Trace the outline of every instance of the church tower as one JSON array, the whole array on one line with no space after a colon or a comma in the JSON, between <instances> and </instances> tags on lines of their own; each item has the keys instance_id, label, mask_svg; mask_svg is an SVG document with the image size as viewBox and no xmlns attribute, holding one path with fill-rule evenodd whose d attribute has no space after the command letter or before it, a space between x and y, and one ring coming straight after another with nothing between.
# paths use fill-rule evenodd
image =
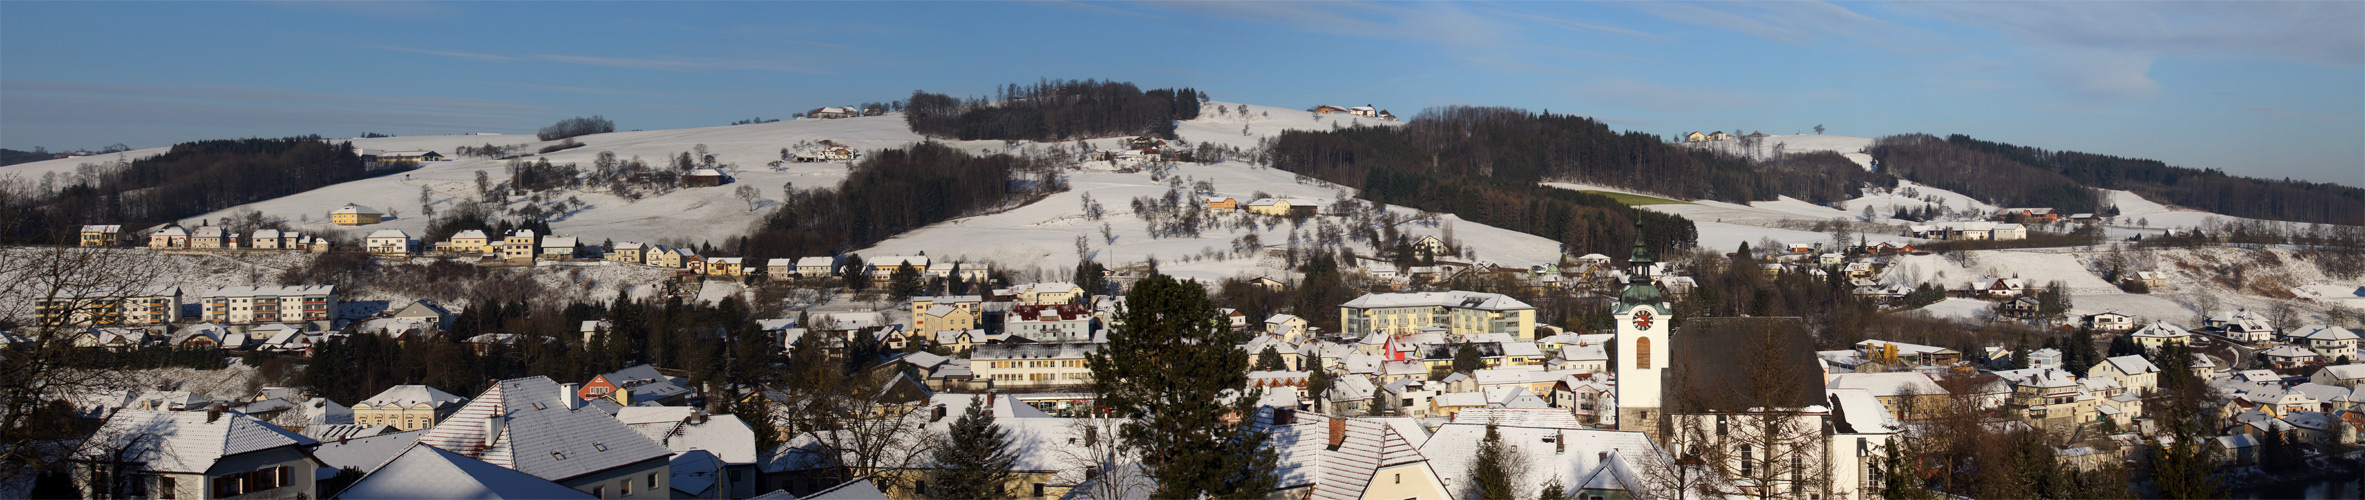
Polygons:
<instances>
[{"instance_id":1,"label":"church tower","mask_svg":"<svg viewBox=\"0 0 2365 500\"><path fill-rule=\"evenodd\" d=\"M1616 325L1615 348L1617 423L1618 430L1641 431L1658 438L1664 387L1663 374L1669 362L1669 322L1672 318L1672 310L1651 276L1655 262L1649 257L1641 235L1641 226L1638 220L1636 242L1629 261L1628 282L1613 310Z\"/></svg>"}]
</instances>

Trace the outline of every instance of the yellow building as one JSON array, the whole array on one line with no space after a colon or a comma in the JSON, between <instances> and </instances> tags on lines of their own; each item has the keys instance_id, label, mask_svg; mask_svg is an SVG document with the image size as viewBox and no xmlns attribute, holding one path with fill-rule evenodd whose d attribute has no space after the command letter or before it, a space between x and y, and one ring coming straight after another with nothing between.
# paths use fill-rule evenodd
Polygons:
<instances>
[{"instance_id":1,"label":"yellow building","mask_svg":"<svg viewBox=\"0 0 2365 500\"><path fill-rule=\"evenodd\" d=\"M2169 344L2188 345L2192 334L2183 328L2163 322L2155 322L2129 335L2130 339L2139 346L2143 347L2148 352L2155 352Z\"/></svg>"},{"instance_id":2,"label":"yellow building","mask_svg":"<svg viewBox=\"0 0 2365 500\"><path fill-rule=\"evenodd\" d=\"M1085 363L1086 356L1095 351L1099 345L1090 343L1031 344L995 344L978 346L971 352L972 370L978 380L988 381L994 389L1030 388L1089 385L1092 381L1091 369Z\"/></svg>"},{"instance_id":3,"label":"yellow building","mask_svg":"<svg viewBox=\"0 0 2365 500\"><path fill-rule=\"evenodd\" d=\"M80 235L80 246L87 247L106 247L119 245L122 241L121 225L86 225L81 228Z\"/></svg>"},{"instance_id":4,"label":"yellow building","mask_svg":"<svg viewBox=\"0 0 2365 500\"><path fill-rule=\"evenodd\" d=\"M645 261L644 253L645 245L637 242L625 242L616 244L615 248L609 249L605 260L635 264L641 264Z\"/></svg>"},{"instance_id":5,"label":"yellow building","mask_svg":"<svg viewBox=\"0 0 2365 500\"><path fill-rule=\"evenodd\" d=\"M1447 328L1446 333L1454 335L1504 334L1518 340L1534 341L1535 311L1533 306L1501 294L1461 291L1388 293L1367 294L1341 305L1341 326L1347 336L1358 338L1374 333L1404 334L1431 327Z\"/></svg>"},{"instance_id":6,"label":"yellow building","mask_svg":"<svg viewBox=\"0 0 2365 500\"><path fill-rule=\"evenodd\" d=\"M383 213L371 208L354 204L348 204L329 213L332 224L351 226L379 223L383 217Z\"/></svg>"},{"instance_id":7,"label":"yellow building","mask_svg":"<svg viewBox=\"0 0 2365 500\"><path fill-rule=\"evenodd\" d=\"M449 252L461 254L481 254L486 253L491 244L491 239L484 231L471 229L457 232L450 238L445 250Z\"/></svg>"},{"instance_id":8,"label":"yellow building","mask_svg":"<svg viewBox=\"0 0 2365 500\"><path fill-rule=\"evenodd\" d=\"M1319 210L1320 203L1312 200L1264 198L1248 203L1245 210L1253 214L1276 216L1313 215Z\"/></svg>"},{"instance_id":9,"label":"yellow building","mask_svg":"<svg viewBox=\"0 0 2365 500\"><path fill-rule=\"evenodd\" d=\"M456 396L425 385L398 385L353 405L354 423L362 425L387 425L402 431L409 431L430 428L466 404L467 398Z\"/></svg>"},{"instance_id":10,"label":"yellow building","mask_svg":"<svg viewBox=\"0 0 2365 500\"><path fill-rule=\"evenodd\" d=\"M744 275L743 258L739 257L719 257L708 259L705 271L707 275L716 276L739 276Z\"/></svg>"}]
</instances>

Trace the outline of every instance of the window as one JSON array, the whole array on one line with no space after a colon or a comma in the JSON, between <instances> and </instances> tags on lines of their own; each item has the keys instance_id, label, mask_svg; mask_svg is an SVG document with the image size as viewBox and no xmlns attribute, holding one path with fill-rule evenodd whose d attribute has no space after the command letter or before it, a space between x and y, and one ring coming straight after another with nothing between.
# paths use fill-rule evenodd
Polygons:
<instances>
[{"instance_id":1,"label":"window","mask_svg":"<svg viewBox=\"0 0 2365 500\"><path fill-rule=\"evenodd\" d=\"M1740 474L1744 476L1752 474L1753 466L1752 447L1747 444L1742 444L1739 450L1739 464Z\"/></svg>"},{"instance_id":2,"label":"window","mask_svg":"<svg viewBox=\"0 0 2365 500\"><path fill-rule=\"evenodd\" d=\"M213 497L225 497L234 496L244 493L240 488L240 481L239 476L235 474L214 478L213 483Z\"/></svg>"},{"instance_id":3,"label":"window","mask_svg":"<svg viewBox=\"0 0 2365 500\"><path fill-rule=\"evenodd\" d=\"M626 479L620 482L620 487L619 491L620 495L625 496L631 495L633 490L629 479Z\"/></svg>"},{"instance_id":4,"label":"window","mask_svg":"<svg viewBox=\"0 0 2365 500\"><path fill-rule=\"evenodd\" d=\"M1037 497L1041 497L1045 496L1046 488L1046 483L1034 483L1032 487L1032 496Z\"/></svg>"},{"instance_id":5,"label":"window","mask_svg":"<svg viewBox=\"0 0 2365 500\"><path fill-rule=\"evenodd\" d=\"M1650 339L1646 337L1638 337L1635 343L1636 367L1639 369L1651 369L1650 346Z\"/></svg>"},{"instance_id":6,"label":"window","mask_svg":"<svg viewBox=\"0 0 2365 500\"><path fill-rule=\"evenodd\" d=\"M591 491L592 496L596 498L606 498L604 485L602 486L595 486Z\"/></svg>"},{"instance_id":7,"label":"window","mask_svg":"<svg viewBox=\"0 0 2365 500\"><path fill-rule=\"evenodd\" d=\"M647 491L654 491L658 490L659 484L658 474L652 473L645 476Z\"/></svg>"},{"instance_id":8,"label":"window","mask_svg":"<svg viewBox=\"0 0 2365 500\"><path fill-rule=\"evenodd\" d=\"M170 500L178 498L177 483L177 479L170 477L158 477L158 499Z\"/></svg>"}]
</instances>

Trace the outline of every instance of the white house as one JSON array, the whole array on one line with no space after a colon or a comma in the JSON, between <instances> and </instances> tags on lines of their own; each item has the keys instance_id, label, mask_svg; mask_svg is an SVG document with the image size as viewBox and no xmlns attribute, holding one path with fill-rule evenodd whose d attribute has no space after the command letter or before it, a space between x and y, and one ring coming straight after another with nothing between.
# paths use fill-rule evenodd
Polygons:
<instances>
[{"instance_id":1,"label":"white house","mask_svg":"<svg viewBox=\"0 0 2365 500\"><path fill-rule=\"evenodd\" d=\"M368 253L380 255L404 255L411 252L411 237L404 232L396 229L384 229L372 233L365 238L365 248Z\"/></svg>"}]
</instances>

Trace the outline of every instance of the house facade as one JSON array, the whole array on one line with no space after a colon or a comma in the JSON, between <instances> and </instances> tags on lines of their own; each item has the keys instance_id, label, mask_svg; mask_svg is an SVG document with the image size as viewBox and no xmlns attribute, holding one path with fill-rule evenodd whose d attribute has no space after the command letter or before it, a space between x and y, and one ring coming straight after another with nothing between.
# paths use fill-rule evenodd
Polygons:
<instances>
[{"instance_id":1,"label":"house facade","mask_svg":"<svg viewBox=\"0 0 2365 500\"><path fill-rule=\"evenodd\" d=\"M281 323L333 320L339 303L333 285L303 286L223 287L200 292L203 321L230 324Z\"/></svg>"},{"instance_id":2,"label":"house facade","mask_svg":"<svg viewBox=\"0 0 2365 500\"><path fill-rule=\"evenodd\" d=\"M382 221L383 213L375 209L355 204L348 204L340 208L333 210L329 213L330 222L337 225L352 226L375 224Z\"/></svg>"},{"instance_id":3,"label":"house facade","mask_svg":"<svg viewBox=\"0 0 2365 500\"><path fill-rule=\"evenodd\" d=\"M1452 335L1504 334L1518 340L1534 340L1535 307L1505 295L1479 292L1446 291L1441 292L1377 293L1363 295L1340 306L1342 333L1356 338L1373 333L1404 334L1431 327L1443 327Z\"/></svg>"},{"instance_id":4,"label":"house facade","mask_svg":"<svg viewBox=\"0 0 2365 500\"><path fill-rule=\"evenodd\" d=\"M115 413L72 455L73 480L87 498L173 498L177 499L252 498L318 498L314 472L324 464L307 450L319 442L239 413L217 409L206 411L173 411L122 410Z\"/></svg>"},{"instance_id":5,"label":"house facade","mask_svg":"<svg viewBox=\"0 0 2365 500\"><path fill-rule=\"evenodd\" d=\"M971 352L971 369L979 380L987 381L994 389L1034 388L1089 385L1092 380L1091 370L1085 363L1086 356L1096 351L1100 344L1086 343L1041 343L1013 344L976 345Z\"/></svg>"},{"instance_id":6,"label":"house facade","mask_svg":"<svg viewBox=\"0 0 2365 500\"><path fill-rule=\"evenodd\" d=\"M79 245L85 247L106 247L121 245L123 233L120 225L84 225L79 232Z\"/></svg>"},{"instance_id":7,"label":"house facade","mask_svg":"<svg viewBox=\"0 0 2365 500\"><path fill-rule=\"evenodd\" d=\"M425 385L397 385L351 406L355 424L374 426L379 425L391 426L400 431L409 431L430 428L452 414L468 402L467 398L453 395Z\"/></svg>"}]
</instances>

